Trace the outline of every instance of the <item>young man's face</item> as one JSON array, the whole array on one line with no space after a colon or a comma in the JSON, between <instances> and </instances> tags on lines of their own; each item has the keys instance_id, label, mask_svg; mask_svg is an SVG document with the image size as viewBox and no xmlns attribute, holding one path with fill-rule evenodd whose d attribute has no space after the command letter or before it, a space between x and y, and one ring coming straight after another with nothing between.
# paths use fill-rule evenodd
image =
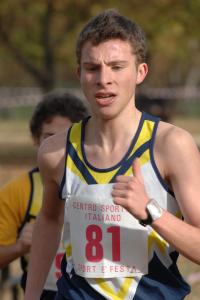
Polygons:
<instances>
[{"instance_id":1,"label":"young man's face","mask_svg":"<svg viewBox=\"0 0 200 300\"><path fill-rule=\"evenodd\" d=\"M72 123L67 117L63 117L63 116L58 115L53 117L47 122L44 122L41 129L41 134L39 138L40 139L35 139L35 143L38 145L40 145L44 139L45 139L57 133L64 131L70 127Z\"/></svg>"},{"instance_id":2,"label":"young man's face","mask_svg":"<svg viewBox=\"0 0 200 300\"><path fill-rule=\"evenodd\" d=\"M129 109L133 104L135 93L135 86L143 81L147 73L147 65L143 63L136 67L136 59L128 42L117 39L113 39L101 43L96 46L92 45L90 41L86 42L82 49L81 62L80 68L78 70L79 75L82 88L85 95L90 104L92 112L96 115L100 115L106 119L113 118L113 116L118 115L125 108Z\"/></svg>"}]
</instances>

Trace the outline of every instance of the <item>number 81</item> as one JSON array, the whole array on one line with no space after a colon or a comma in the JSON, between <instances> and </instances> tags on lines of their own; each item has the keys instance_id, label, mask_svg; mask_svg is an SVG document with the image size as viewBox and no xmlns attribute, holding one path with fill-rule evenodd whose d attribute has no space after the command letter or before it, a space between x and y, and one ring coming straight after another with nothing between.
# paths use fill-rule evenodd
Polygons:
<instances>
[{"instance_id":1,"label":"number 81","mask_svg":"<svg viewBox=\"0 0 200 300\"><path fill-rule=\"evenodd\" d=\"M85 251L86 257L88 261L93 262L99 262L103 259L104 253L102 244L100 242L102 241L103 235L101 227L93 224L94 225L89 225L86 229L86 237L87 241ZM107 233L113 234L112 235L112 261L120 261L120 227L118 226L112 226L107 228Z\"/></svg>"}]
</instances>

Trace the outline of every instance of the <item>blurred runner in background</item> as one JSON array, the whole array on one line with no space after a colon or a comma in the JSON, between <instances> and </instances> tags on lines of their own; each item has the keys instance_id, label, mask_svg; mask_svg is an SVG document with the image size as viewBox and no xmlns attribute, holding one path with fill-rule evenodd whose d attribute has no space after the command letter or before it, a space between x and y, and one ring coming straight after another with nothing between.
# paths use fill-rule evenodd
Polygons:
<instances>
[{"instance_id":1,"label":"blurred runner in background","mask_svg":"<svg viewBox=\"0 0 200 300\"><path fill-rule=\"evenodd\" d=\"M8 183L0 190L0 267L5 268L11 262L18 258L21 258L21 266L23 271L23 275L21 279L21 285L24 290L25 288L27 272L28 256L32 241L32 235L35 219L40 209L42 202L43 188L38 167L36 167ZM30 130L34 143L37 147L47 138L70 127L73 122L77 122L84 118L88 115L87 109L81 100L72 94L65 92L63 93L54 91L45 95L43 100L39 102L34 111L30 123ZM60 244L59 248L46 281L43 293L40 299L49 300L53 300L56 292L56 281L60 275L60 262L64 252L62 244Z\"/></svg>"}]
</instances>

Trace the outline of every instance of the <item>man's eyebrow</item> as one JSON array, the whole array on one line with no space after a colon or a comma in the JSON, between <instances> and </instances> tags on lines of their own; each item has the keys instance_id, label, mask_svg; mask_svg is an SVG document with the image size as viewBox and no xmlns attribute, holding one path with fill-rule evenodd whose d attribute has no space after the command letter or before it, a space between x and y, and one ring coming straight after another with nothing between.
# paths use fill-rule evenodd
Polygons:
<instances>
[{"instance_id":1,"label":"man's eyebrow","mask_svg":"<svg viewBox=\"0 0 200 300\"><path fill-rule=\"evenodd\" d=\"M109 65L113 65L120 64L124 65L128 63L128 61L124 60L115 60L111 61L107 64Z\"/></svg>"},{"instance_id":2,"label":"man's eyebrow","mask_svg":"<svg viewBox=\"0 0 200 300\"><path fill-rule=\"evenodd\" d=\"M86 61L82 63L84 64L82 65L99 65L99 63L98 62L90 61Z\"/></svg>"},{"instance_id":3,"label":"man's eyebrow","mask_svg":"<svg viewBox=\"0 0 200 300\"><path fill-rule=\"evenodd\" d=\"M105 64L109 65L113 65L120 64L124 65L128 63L128 61L124 60L112 60L114 61L109 61L109 62ZM86 61L82 63L84 64L82 65L97 65L97 66L101 64L99 62L91 61Z\"/></svg>"}]
</instances>

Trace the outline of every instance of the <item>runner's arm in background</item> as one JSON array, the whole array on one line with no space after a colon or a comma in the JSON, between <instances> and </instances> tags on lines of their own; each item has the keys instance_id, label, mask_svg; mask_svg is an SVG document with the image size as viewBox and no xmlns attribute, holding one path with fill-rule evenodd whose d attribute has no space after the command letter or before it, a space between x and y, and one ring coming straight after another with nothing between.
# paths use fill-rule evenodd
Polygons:
<instances>
[{"instance_id":1,"label":"runner's arm in background","mask_svg":"<svg viewBox=\"0 0 200 300\"><path fill-rule=\"evenodd\" d=\"M31 191L30 182L28 173L25 173L14 179L8 183L0 189L0 268L6 267L9 263L27 253L30 251L32 233L33 229L33 224L29 224L25 225L20 234L18 235L19 228L21 227L24 221Z\"/></svg>"},{"instance_id":2,"label":"runner's arm in background","mask_svg":"<svg viewBox=\"0 0 200 300\"><path fill-rule=\"evenodd\" d=\"M1 245L0 248L0 268L4 268L5 267L10 263L16 259L28 253L29 253L32 241L32 235L33 231L34 223L29 223L25 225L19 237L15 243L7 245Z\"/></svg>"}]
</instances>

